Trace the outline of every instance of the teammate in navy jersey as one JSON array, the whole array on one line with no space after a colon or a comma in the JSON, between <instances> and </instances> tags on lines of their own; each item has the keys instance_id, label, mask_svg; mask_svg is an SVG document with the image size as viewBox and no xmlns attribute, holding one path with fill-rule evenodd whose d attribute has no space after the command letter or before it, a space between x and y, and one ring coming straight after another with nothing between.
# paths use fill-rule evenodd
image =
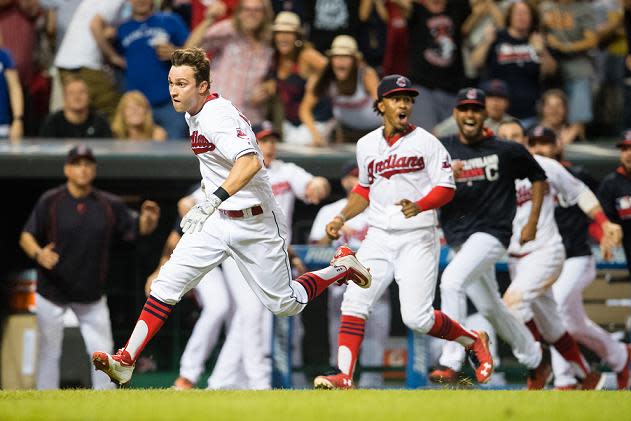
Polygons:
<instances>
[{"instance_id":1,"label":"teammate in navy jersey","mask_svg":"<svg viewBox=\"0 0 631 421\"><path fill-rule=\"evenodd\" d=\"M483 127L486 116L484 91L473 88L465 88L458 93L457 104L453 112L459 128L459 134L441 140L452 158L457 187L454 200L441 208L440 220L447 242L457 252L443 273L441 281L441 309L453 319L466 318L466 295L472 300L479 312L492 323L500 335L512 346L514 354L520 362L529 368L528 388L542 389L550 372L549 361L543 359L541 346L522 322L512 314L501 299L495 275L495 263L505 254L512 232L512 222L516 212L515 195L515 179L529 178L533 185L533 203L541 205L545 188L545 173L524 147L518 144L501 141ZM429 375L432 381L455 381L465 355L460 350L446 343L439 361L440 366ZM530 222L521 233L523 243L534 239L540 206L533 206Z\"/></svg>"},{"instance_id":2,"label":"teammate in navy jersey","mask_svg":"<svg viewBox=\"0 0 631 421\"><path fill-rule=\"evenodd\" d=\"M623 232L623 236L622 243L624 248L628 270L631 272L631 130L626 130L623 134L623 138L616 145L620 150L620 157L621 165L613 172L607 175L601 182L598 192L598 196L606 214L612 221L621 225Z\"/></svg>"},{"instance_id":3,"label":"teammate in navy jersey","mask_svg":"<svg viewBox=\"0 0 631 421\"><path fill-rule=\"evenodd\" d=\"M609 246L620 239L621 231L620 226L609 222L593 192L598 185L595 179L583 168L564 161L564 166L572 175L583 182L587 187L579 198L580 205L567 206L559 195L555 213L555 219L562 238L566 256L562 271L552 288L554 298L558 305L559 312L567 330L576 340L596 353L617 375L618 388L622 390L629 388L629 364L631 360L631 347L613 339L611 335L588 318L582 302L582 291L596 278L596 262L588 242L588 230L592 219L601 226L603 234L602 251L603 257L608 258L612 255ZM535 128L528 137L529 147L536 154L560 160L561 151L554 132L546 129L537 132ZM552 360L556 389L574 389L578 387L569 362L563 358L553 349Z\"/></svg>"}]
</instances>

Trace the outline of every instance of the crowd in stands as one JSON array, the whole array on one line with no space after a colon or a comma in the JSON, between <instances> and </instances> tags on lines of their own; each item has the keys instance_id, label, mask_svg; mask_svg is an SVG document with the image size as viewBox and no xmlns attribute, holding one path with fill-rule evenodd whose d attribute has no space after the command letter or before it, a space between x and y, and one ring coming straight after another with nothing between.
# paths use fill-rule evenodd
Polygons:
<instances>
[{"instance_id":1,"label":"crowd in stands","mask_svg":"<svg viewBox=\"0 0 631 421\"><path fill-rule=\"evenodd\" d=\"M233 102L253 124L271 120L286 142L321 147L334 143L352 143L381 124L372 108L379 77L393 73L407 75L421 92L411 122L440 136L454 131L451 115L457 90L465 86L479 86L489 94L489 129L497 126L503 119L516 118L527 128L539 123L554 129L564 143L616 135L631 124L631 59L626 42L631 30L631 0L501 0L115 0L0 0L0 138L16 142L25 137L66 138L107 138L162 141L188 138L185 120L172 108L167 83L170 55L176 48L198 46L206 50L212 61L212 89Z\"/></svg>"}]
</instances>

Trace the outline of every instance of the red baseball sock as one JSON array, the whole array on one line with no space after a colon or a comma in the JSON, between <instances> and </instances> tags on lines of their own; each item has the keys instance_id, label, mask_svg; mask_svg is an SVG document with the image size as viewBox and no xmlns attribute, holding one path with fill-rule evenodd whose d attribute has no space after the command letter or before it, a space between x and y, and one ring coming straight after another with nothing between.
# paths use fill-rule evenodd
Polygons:
<instances>
[{"instance_id":1,"label":"red baseball sock","mask_svg":"<svg viewBox=\"0 0 631 421\"><path fill-rule=\"evenodd\" d=\"M346 271L339 272L334 268L330 266L328 267L317 271L304 273L294 281L298 282L304 288L307 294L308 301L312 301L332 284L342 280L348 275Z\"/></svg>"},{"instance_id":2,"label":"red baseball sock","mask_svg":"<svg viewBox=\"0 0 631 421\"><path fill-rule=\"evenodd\" d=\"M341 315L341 322L338 334L338 367L343 373L347 374L352 378L361 345L364 335L365 320L361 318L347 315Z\"/></svg>"},{"instance_id":3,"label":"red baseball sock","mask_svg":"<svg viewBox=\"0 0 631 421\"><path fill-rule=\"evenodd\" d=\"M434 314L435 320L434 324L428 333L428 335L435 337L452 341L456 341L464 346L469 346L476 340L476 335L466 329L461 325L439 310L434 310Z\"/></svg>"},{"instance_id":4,"label":"red baseball sock","mask_svg":"<svg viewBox=\"0 0 631 421\"><path fill-rule=\"evenodd\" d=\"M129 354L134 363L146 345L160 329L170 314L174 306L165 303L152 296L149 296L142 310L136 325L127 343L124 348Z\"/></svg>"},{"instance_id":5,"label":"red baseball sock","mask_svg":"<svg viewBox=\"0 0 631 421\"><path fill-rule=\"evenodd\" d=\"M533 319L530 320L525 323L525 324L532 334L535 340L541 343L545 342L543 339L542 335L538 328L538 327Z\"/></svg>"},{"instance_id":6,"label":"red baseball sock","mask_svg":"<svg viewBox=\"0 0 631 421\"><path fill-rule=\"evenodd\" d=\"M587 363L581 353L577 343L571 335L566 331L553 345L555 348L568 362L573 363L581 370L584 378L591 371L587 365Z\"/></svg>"}]
</instances>

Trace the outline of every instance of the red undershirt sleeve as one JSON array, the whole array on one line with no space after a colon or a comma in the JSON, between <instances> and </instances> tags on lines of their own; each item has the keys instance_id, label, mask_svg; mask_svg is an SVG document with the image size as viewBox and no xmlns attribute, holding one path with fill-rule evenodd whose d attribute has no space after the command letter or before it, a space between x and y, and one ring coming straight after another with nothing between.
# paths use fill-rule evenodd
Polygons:
<instances>
[{"instance_id":1,"label":"red undershirt sleeve","mask_svg":"<svg viewBox=\"0 0 631 421\"><path fill-rule=\"evenodd\" d=\"M369 196L370 188L368 187L360 186L362 185L358 184L352 189L352 192L359 194L361 196L368 201L369 201Z\"/></svg>"},{"instance_id":2,"label":"red undershirt sleeve","mask_svg":"<svg viewBox=\"0 0 631 421\"><path fill-rule=\"evenodd\" d=\"M417 206L423 211L440 208L451 201L455 195L455 189L453 188L441 186L436 186L424 197L416 202Z\"/></svg>"}]
</instances>

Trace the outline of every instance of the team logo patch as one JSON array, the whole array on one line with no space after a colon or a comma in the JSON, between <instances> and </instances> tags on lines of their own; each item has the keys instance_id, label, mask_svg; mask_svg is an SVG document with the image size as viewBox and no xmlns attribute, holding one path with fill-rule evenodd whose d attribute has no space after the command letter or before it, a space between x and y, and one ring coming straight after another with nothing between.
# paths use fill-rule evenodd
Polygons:
<instances>
[{"instance_id":1,"label":"team logo patch","mask_svg":"<svg viewBox=\"0 0 631 421\"><path fill-rule=\"evenodd\" d=\"M404 156L400 157L395 154L389 155L386 159L379 161L370 161L367 168L368 172L369 183L372 184L377 176L389 179L394 175L422 171L425 167L423 156Z\"/></svg>"},{"instance_id":2,"label":"team logo patch","mask_svg":"<svg viewBox=\"0 0 631 421\"><path fill-rule=\"evenodd\" d=\"M198 131L194 131L190 136L191 140L191 148L194 154L198 155L207 152L211 152L216 149L216 145L208 141L203 135L198 133Z\"/></svg>"},{"instance_id":3,"label":"team logo patch","mask_svg":"<svg viewBox=\"0 0 631 421\"><path fill-rule=\"evenodd\" d=\"M239 128L236 129L237 135L237 137L244 139L247 139L248 137L248 136L244 131Z\"/></svg>"},{"instance_id":4,"label":"team logo patch","mask_svg":"<svg viewBox=\"0 0 631 421\"><path fill-rule=\"evenodd\" d=\"M477 93L475 89L469 89L466 94L466 98L472 100L478 99L477 98Z\"/></svg>"},{"instance_id":5,"label":"team logo patch","mask_svg":"<svg viewBox=\"0 0 631 421\"><path fill-rule=\"evenodd\" d=\"M395 81L396 85L402 88L407 86L407 82L405 77L400 77Z\"/></svg>"}]
</instances>

